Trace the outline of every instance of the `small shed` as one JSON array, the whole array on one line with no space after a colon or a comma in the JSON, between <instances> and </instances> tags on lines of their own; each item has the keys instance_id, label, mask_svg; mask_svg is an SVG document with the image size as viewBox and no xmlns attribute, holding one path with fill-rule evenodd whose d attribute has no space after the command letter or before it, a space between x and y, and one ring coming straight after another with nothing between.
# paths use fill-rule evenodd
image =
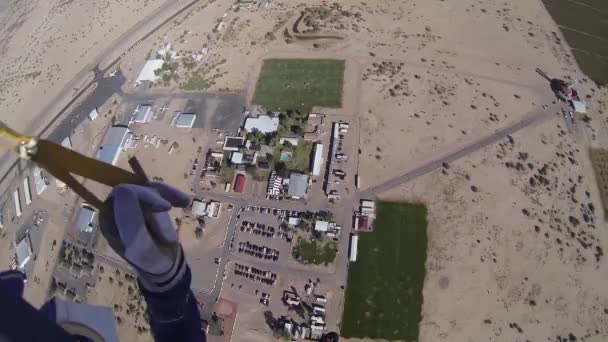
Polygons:
<instances>
[{"instance_id":1,"label":"small shed","mask_svg":"<svg viewBox=\"0 0 608 342\"><path fill-rule=\"evenodd\" d=\"M238 174L236 177L234 184L234 191L238 193L242 193L244 191L246 183L246 176L242 174Z\"/></svg>"},{"instance_id":2,"label":"small shed","mask_svg":"<svg viewBox=\"0 0 608 342\"><path fill-rule=\"evenodd\" d=\"M90 233L94 230L92 224L95 214L95 210L90 207L83 205L79 212L77 220L77 226L80 232Z\"/></svg>"},{"instance_id":3,"label":"small shed","mask_svg":"<svg viewBox=\"0 0 608 342\"><path fill-rule=\"evenodd\" d=\"M196 115L193 113L179 113L175 121L175 127L182 128L192 128L196 119Z\"/></svg>"},{"instance_id":4,"label":"small shed","mask_svg":"<svg viewBox=\"0 0 608 342\"><path fill-rule=\"evenodd\" d=\"M91 121L95 120L98 116L99 114L97 110L97 108L93 108L89 113L88 116Z\"/></svg>"},{"instance_id":5,"label":"small shed","mask_svg":"<svg viewBox=\"0 0 608 342\"><path fill-rule=\"evenodd\" d=\"M329 223L330 222L317 220L315 223L314 230L316 231L323 232L327 232L329 227Z\"/></svg>"},{"instance_id":6,"label":"small shed","mask_svg":"<svg viewBox=\"0 0 608 342\"><path fill-rule=\"evenodd\" d=\"M146 123L150 121L150 117L152 112L152 110L151 106L147 105L140 105L142 106L137 106L137 107L133 113L131 120L131 122L140 123Z\"/></svg>"}]
</instances>

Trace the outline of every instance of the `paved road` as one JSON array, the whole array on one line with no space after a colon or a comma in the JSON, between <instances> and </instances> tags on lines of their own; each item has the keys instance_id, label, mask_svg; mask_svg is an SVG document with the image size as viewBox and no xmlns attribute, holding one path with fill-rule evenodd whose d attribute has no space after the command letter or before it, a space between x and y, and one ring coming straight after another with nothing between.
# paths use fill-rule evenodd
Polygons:
<instances>
[{"instance_id":1,"label":"paved road","mask_svg":"<svg viewBox=\"0 0 608 342\"><path fill-rule=\"evenodd\" d=\"M430 172L442 166L442 163L450 163L474 152L507 137L507 136L533 124L547 119L551 117L559 107L558 105L553 105L545 109L539 109L528 113L524 119L466 146L432 161L424 164L399 176L367 189L358 193L356 199L375 198L380 194L394 188L415 178Z\"/></svg>"}]
</instances>

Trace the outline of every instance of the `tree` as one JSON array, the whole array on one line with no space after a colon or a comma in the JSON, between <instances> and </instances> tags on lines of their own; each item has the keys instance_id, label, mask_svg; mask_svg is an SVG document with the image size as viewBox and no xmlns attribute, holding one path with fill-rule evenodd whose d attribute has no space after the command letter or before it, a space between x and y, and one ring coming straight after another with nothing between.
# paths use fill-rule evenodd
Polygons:
<instances>
[{"instance_id":1,"label":"tree","mask_svg":"<svg viewBox=\"0 0 608 342\"><path fill-rule=\"evenodd\" d=\"M309 229L308 224L309 223L304 220L300 220L298 224L297 223L296 228L303 230L307 230Z\"/></svg>"},{"instance_id":2,"label":"tree","mask_svg":"<svg viewBox=\"0 0 608 342\"><path fill-rule=\"evenodd\" d=\"M198 225L199 227L204 228L206 224L205 219L203 216L199 216L197 219Z\"/></svg>"},{"instance_id":3,"label":"tree","mask_svg":"<svg viewBox=\"0 0 608 342\"><path fill-rule=\"evenodd\" d=\"M303 130L301 126L297 125L293 125L290 127L290 131L297 135L301 135L303 134Z\"/></svg>"},{"instance_id":4,"label":"tree","mask_svg":"<svg viewBox=\"0 0 608 342\"><path fill-rule=\"evenodd\" d=\"M285 163L281 161L277 162L276 162L274 166L275 170L280 177L287 178L289 175L289 171Z\"/></svg>"},{"instance_id":5,"label":"tree","mask_svg":"<svg viewBox=\"0 0 608 342\"><path fill-rule=\"evenodd\" d=\"M266 145L274 145L273 143L276 138L277 133L275 132L271 132L273 133L267 133L263 136L263 140Z\"/></svg>"},{"instance_id":6,"label":"tree","mask_svg":"<svg viewBox=\"0 0 608 342\"><path fill-rule=\"evenodd\" d=\"M317 218L321 220L331 220L333 217L333 215L331 211L322 210L322 211L317 212Z\"/></svg>"},{"instance_id":7,"label":"tree","mask_svg":"<svg viewBox=\"0 0 608 342\"><path fill-rule=\"evenodd\" d=\"M266 153L266 158L268 162L268 163L272 164L272 163L274 159L274 158L273 154L269 153Z\"/></svg>"}]
</instances>

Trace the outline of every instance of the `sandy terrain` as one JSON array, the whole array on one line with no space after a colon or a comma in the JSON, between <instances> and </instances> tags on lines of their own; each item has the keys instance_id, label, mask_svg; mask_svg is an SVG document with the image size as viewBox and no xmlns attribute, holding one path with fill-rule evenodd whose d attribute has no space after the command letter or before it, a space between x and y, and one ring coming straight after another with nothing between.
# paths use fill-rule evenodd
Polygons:
<instances>
[{"instance_id":1,"label":"sandy terrain","mask_svg":"<svg viewBox=\"0 0 608 342\"><path fill-rule=\"evenodd\" d=\"M525 129L513 136L514 143L505 142L485 149L451 165L445 174L438 170L383 196L392 199L420 201L429 205L429 244L421 336L422 341L455 340L462 341L475 340L481 336L501 340L542 340L572 334L578 337L589 336L588 341L603 341L608 333L606 326L607 293L605 289L595 285L607 282L605 260L602 256L606 238L604 218L600 209L600 201L585 149L579 152L571 136L560 133L563 128L562 118L556 117L546 124ZM531 178L540 174L545 164L548 185L532 185ZM507 167L505 162L526 164L522 171Z\"/></svg>"},{"instance_id":2,"label":"sandy terrain","mask_svg":"<svg viewBox=\"0 0 608 342\"><path fill-rule=\"evenodd\" d=\"M558 133L567 126L557 114L550 121L514 134L515 146L492 146L456 164L444 176L439 171L381 197L422 201L430 207L430 244L421 341L452 340L504 339L539 340L559 336L592 336L599 341L604 334L606 292L593 285L607 281L600 270L605 268L604 260L595 261L604 240L603 217L594 217L587 206L583 213L581 204L595 203L593 208L599 208L599 201L585 146L591 144L601 146L600 118L593 117L589 130L581 120L572 135ZM539 2L516 6L497 2L483 3L461 1L457 4L442 2L404 4L399 6L389 2L375 2L373 8L361 4L349 9L363 13L357 29L350 26L347 40L317 51L299 43L286 44L282 39L265 39L265 35L294 12L275 2L266 12L238 13L239 18L218 53L231 57L220 67L230 71L218 81L218 87L234 89L246 83L250 92L261 57L270 56L343 57L358 67L359 89L352 98L345 92L346 107L356 103L352 112L359 117L361 127L359 172L366 187L380 183L525 117L528 112L554 100L545 83L534 71L537 66L557 77L569 76L584 79L563 44L554 39L556 28ZM553 170L547 170L550 190L541 190L539 184L531 189L529 178L550 161L554 161ZM505 161L515 161L519 152L528 153L523 172L505 167ZM592 106L596 116L602 105L596 101L606 95L595 90ZM574 204L567 192L572 187L569 178L578 184ZM583 81L582 92L592 94L594 86ZM573 153L574 164L556 153ZM596 229L584 222L583 215L594 222ZM280 37L281 27L273 32Z\"/></svg>"},{"instance_id":3,"label":"sandy terrain","mask_svg":"<svg viewBox=\"0 0 608 342\"><path fill-rule=\"evenodd\" d=\"M34 132L53 116L51 114L41 120L34 116L61 88L109 44L134 24L133 13L137 13L138 17L143 18L161 4L163 0L147 0L125 1L115 0L93 1L15 1L2 13L1 24L0 58L4 69L1 77L0 96L0 107L3 113L2 119L15 129Z\"/></svg>"},{"instance_id":4,"label":"sandy terrain","mask_svg":"<svg viewBox=\"0 0 608 342\"><path fill-rule=\"evenodd\" d=\"M113 307L115 318L117 325L117 331L121 340L136 341L150 341L152 338L149 331L149 326L144 316L146 308L145 302L139 291L136 280L132 275L124 273L107 264L101 263L97 266L99 270L97 283L94 288L89 288L87 295L87 302L94 305L108 306Z\"/></svg>"},{"instance_id":5,"label":"sandy terrain","mask_svg":"<svg viewBox=\"0 0 608 342\"><path fill-rule=\"evenodd\" d=\"M347 60L344 108L334 113L353 116L359 121L360 173L364 187L376 185L523 118L528 112L554 100L544 80L533 71L537 67L556 77L577 77L583 81L578 90L591 96L590 124L579 120L573 133L568 133L564 121L559 115L514 134L513 141L494 145L452 164L444 173L438 170L385 194L381 198L421 201L429 205L429 246L420 341L542 340L571 335L591 341L605 340L608 298L604 288L606 267L601 246L606 244L605 222L594 178L586 150L590 146L606 146L608 135L605 118L607 93L584 79L540 0L515 4L492 0L481 3L471 0L397 3L393 1L349 2L330 11L332 23L319 19L320 32L338 33L346 38L333 41L302 41L284 36L284 30L304 7L287 0L276 0L265 10L229 10L230 3L217 2L198 7L143 43L120 65L131 81L146 58L168 42L184 57L208 47L207 66L197 65L190 71L181 60L176 67L179 79L154 87L178 89L180 83L197 74L208 81L210 91L245 91L251 95L263 57L340 58ZM133 10L143 17L162 1L81 3L18 2L8 12L3 30L6 38L0 45L1 60L5 67L0 91L4 113L19 113L4 118L17 129L29 128L34 118L26 115L39 107L104 45L98 41L113 39L129 26ZM188 170L188 162L175 160L179 172L167 182L189 189L180 169ZM235 337L266 333L266 326L237 327ZM212 32L225 13L225 25L219 33ZM138 152L146 162L154 163L154 156ZM309 9L322 1L307 1ZM87 24L93 15L98 24ZM60 20L68 15L78 20Z\"/></svg>"}]
</instances>

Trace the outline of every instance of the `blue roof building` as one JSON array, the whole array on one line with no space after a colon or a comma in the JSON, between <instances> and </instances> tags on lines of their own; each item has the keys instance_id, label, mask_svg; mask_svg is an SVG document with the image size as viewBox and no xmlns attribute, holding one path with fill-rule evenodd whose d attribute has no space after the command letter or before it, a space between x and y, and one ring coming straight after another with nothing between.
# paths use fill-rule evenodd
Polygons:
<instances>
[{"instance_id":1,"label":"blue roof building","mask_svg":"<svg viewBox=\"0 0 608 342\"><path fill-rule=\"evenodd\" d=\"M127 125L113 125L105 137L103 142L97 153L97 159L106 163L110 164L115 165L121 152L124 148L126 144L129 140L132 134L129 129Z\"/></svg>"},{"instance_id":2,"label":"blue roof building","mask_svg":"<svg viewBox=\"0 0 608 342\"><path fill-rule=\"evenodd\" d=\"M78 230L85 233L89 233L93 231L92 223L95 215L95 210L87 206L83 206L78 213L77 224Z\"/></svg>"}]
</instances>

